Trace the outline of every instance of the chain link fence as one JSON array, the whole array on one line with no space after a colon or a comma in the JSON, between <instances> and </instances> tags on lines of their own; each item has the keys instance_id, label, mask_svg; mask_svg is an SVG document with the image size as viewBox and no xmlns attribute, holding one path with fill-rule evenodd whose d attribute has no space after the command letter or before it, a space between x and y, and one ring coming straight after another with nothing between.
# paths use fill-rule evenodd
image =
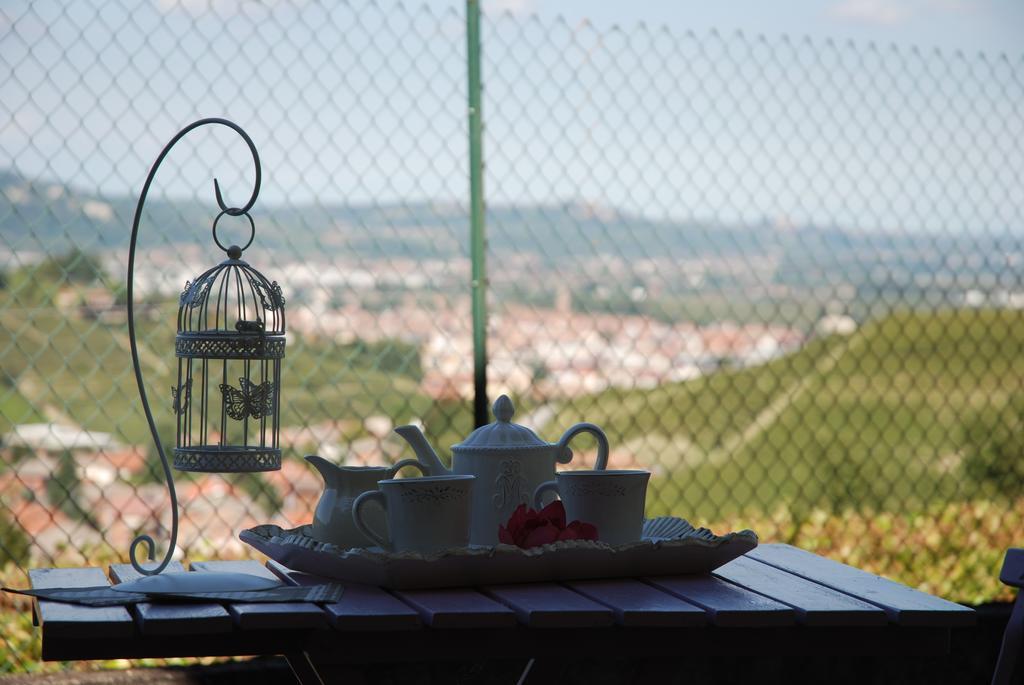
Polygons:
<instances>
[{"instance_id":1,"label":"chain link fence","mask_svg":"<svg viewBox=\"0 0 1024 685\"><path fill-rule=\"evenodd\" d=\"M613 444L613 464L653 470L648 513L687 515L723 529L750 526L766 539L784 540L960 601L992 600L1003 551L1024 531L1024 325L1022 277L1024 82L1021 57L738 34L679 34L651 27L612 28L488 15L483 32L488 218L494 312L489 338L491 386L529 395L534 418L550 436L581 419L604 425Z\"/></svg>"},{"instance_id":2,"label":"chain link fence","mask_svg":"<svg viewBox=\"0 0 1024 685\"><path fill-rule=\"evenodd\" d=\"M1024 184L1024 65L1019 58L744 35L680 34L646 27L602 28L485 12L482 29L489 395L512 394L521 420L551 440L579 419L602 424L612 441L612 465L653 470L648 514L677 514L716 529L752 527L765 539L788 541L964 602L998 598L998 562L1024 528ZM161 145L187 122L219 114L243 124L260 149L265 172L250 263L284 286L290 324L281 416L286 457L281 472L241 477L179 475L182 556L244 555L237 530L268 521L289 527L309 522L322 485L300 456L312 452L346 464L391 463L405 451L392 426L420 421L434 444L445 449L473 429L465 16L460 12L382 4L283 4L106 1L9 5L0 10L0 560L11 583L21 584L28 566L123 560L133 534L168 524L168 505L128 364L124 282L127 239L137 191ZM136 289L144 372L165 440L173 434L171 363L177 298L185 282L219 260L209 235L214 174L229 201L247 194L253 176L247 151L225 132L203 132L164 164L143 226ZM26 611L5 613L3 670L37 663ZM580 437L577 463L592 461L592 446Z\"/></svg>"}]
</instances>

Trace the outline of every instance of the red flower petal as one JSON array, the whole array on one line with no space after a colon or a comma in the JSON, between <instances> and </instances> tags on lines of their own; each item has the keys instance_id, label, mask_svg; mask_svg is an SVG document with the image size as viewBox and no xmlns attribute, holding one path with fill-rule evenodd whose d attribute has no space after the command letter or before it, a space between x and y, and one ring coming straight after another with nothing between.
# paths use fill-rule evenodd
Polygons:
<instances>
[{"instance_id":1,"label":"red flower petal","mask_svg":"<svg viewBox=\"0 0 1024 685\"><path fill-rule=\"evenodd\" d=\"M499 525L499 529L498 536L500 542L506 544L510 544L515 545L516 541L511 532L503 526Z\"/></svg>"},{"instance_id":2,"label":"red flower petal","mask_svg":"<svg viewBox=\"0 0 1024 685\"><path fill-rule=\"evenodd\" d=\"M513 531L523 525L528 517L528 510L526 504L520 504L513 512L507 524L508 528Z\"/></svg>"},{"instance_id":3,"label":"red flower petal","mask_svg":"<svg viewBox=\"0 0 1024 685\"><path fill-rule=\"evenodd\" d=\"M574 540L579 539L579 536L577 528L570 526L560 532L558 539L560 541Z\"/></svg>"},{"instance_id":4,"label":"red flower petal","mask_svg":"<svg viewBox=\"0 0 1024 685\"><path fill-rule=\"evenodd\" d=\"M538 512L529 508L524 504L516 507L505 526L499 525L498 537L500 542L507 544L514 544L522 548L529 548L564 540L596 540L598 536L597 529L591 524L575 520L566 526L564 506L560 500L556 500Z\"/></svg>"},{"instance_id":5,"label":"red flower petal","mask_svg":"<svg viewBox=\"0 0 1024 685\"><path fill-rule=\"evenodd\" d=\"M564 540L578 539L581 540L598 540L598 531L594 525L576 520L571 522L565 529L559 539Z\"/></svg>"},{"instance_id":6,"label":"red flower petal","mask_svg":"<svg viewBox=\"0 0 1024 685\"><path fill-rule=\"evenodd\" d=\"M530 548L555 542L559 539L560 531L557 527L547 522L545 525L533 529L520 546L526 548Z\"/></svg>"},{"instance_id":7,"label":"red flower petal","mask_svg":"<svg viewBox=\"0 0 1024 685\"><path fill-rule=\"evenodd\" d=\"M555 500L540 510L539 515L542 519L551 523L561 530L566 527L566 516L564 506L561 500Z\"/></svg>"}]
</instances>

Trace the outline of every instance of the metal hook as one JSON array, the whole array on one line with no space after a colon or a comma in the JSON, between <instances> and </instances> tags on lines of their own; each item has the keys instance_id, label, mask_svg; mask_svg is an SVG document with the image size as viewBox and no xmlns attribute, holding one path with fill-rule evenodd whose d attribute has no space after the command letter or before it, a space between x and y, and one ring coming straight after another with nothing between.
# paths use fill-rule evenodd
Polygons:
<instances>
[{"instance_id":1,"label":"metal hook","mask_svg":"<svg viewBox=\"0 0 1024 685\"><path fill-rule=\"evenodd\" d=\"M224 119L209 119L203 121L220 123L229 126L243 138L249 148L253 158L255 173L254 189L248 202L242 208L229 208L223 199L218 180L214 177L214 188L217 204L222 211L232 216L242 215L252 208L257 198L261 184L261 165L257 149L249 136L243 129L232 122Z\"/></svg>"}]
</instances>

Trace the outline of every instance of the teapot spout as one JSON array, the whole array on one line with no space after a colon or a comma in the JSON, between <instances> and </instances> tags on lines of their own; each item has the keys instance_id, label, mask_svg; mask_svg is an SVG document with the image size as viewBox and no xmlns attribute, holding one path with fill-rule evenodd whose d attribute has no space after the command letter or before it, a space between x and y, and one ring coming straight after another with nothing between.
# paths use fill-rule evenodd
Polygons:
<instances>
[{"instance_id":1,"label":"teapot spout","mask_svg":"<svg viewBox=\"0 0 1024 685\"><path fill-rule=\"evenodd\" d=\"M418 459L424 466L428 475L434 476L451 474L450 470L445 467L433 449L420 429L414 425L406 425L395 427L394 431L404 439L413 449Z\"/></svg>"},{"instance_id":2,"label":"teapot spout","mask_svg":"<svg viewBox=\"0 0 1024 685\"><path fill-rule=\"evenodd\" d=\"M328 487L337 487L337 479L341 471L339 467L333 463L317 455L308 455L303 458L308 462L319 472Z\"/></svg>"}]
</instances>

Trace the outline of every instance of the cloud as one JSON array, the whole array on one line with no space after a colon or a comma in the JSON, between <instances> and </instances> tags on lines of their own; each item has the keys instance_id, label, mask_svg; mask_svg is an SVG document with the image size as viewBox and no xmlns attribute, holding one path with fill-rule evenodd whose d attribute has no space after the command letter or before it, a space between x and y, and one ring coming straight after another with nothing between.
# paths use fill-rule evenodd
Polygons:
<instances>
[{"instance_id":1,"label":"cloud","mask_svg":"<svg viewBox=\"0 0 1024 685\"><path fill-rule=\"evenodd\" d=\"M890 26L901 24L907 21L912 14L911 7L899 0L840 0L842 1L832 6L829 11L830 15L841 20L873 25Z\"/></svg>"}]
</instances>

